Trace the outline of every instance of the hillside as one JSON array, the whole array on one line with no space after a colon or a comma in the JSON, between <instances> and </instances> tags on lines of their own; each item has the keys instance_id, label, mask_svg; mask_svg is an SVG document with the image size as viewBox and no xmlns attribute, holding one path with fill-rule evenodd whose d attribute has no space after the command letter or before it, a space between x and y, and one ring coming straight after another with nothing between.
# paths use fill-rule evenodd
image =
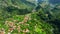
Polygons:
<instances>
[{"instance_id":1,"label":"hillside","mask_svg":"<svg viewBox=\"0 0 60 34\"><path fill-rule=\"evenodd\" d=\"M0 34L60 34L60 6L58 3L57 5L53 7L49 4L47 4L44 2L36 4L38 3L34 0L0 0Z\"/></svg>"}]
</instances>

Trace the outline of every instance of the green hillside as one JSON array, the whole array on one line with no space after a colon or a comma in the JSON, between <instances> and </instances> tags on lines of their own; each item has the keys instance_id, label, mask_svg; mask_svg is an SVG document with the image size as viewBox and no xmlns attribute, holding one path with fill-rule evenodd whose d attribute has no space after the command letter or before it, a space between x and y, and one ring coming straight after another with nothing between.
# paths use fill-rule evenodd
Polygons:
<instances>
[{"instance_id":1,"label":"green hillside","mask_svg":"<svg viewBox=\"0 0 60 34\"><path fill-rule=\"evenodd\" d=\"M60 9L60 6L59 8L60 5L57 5L55 7L51 8L52 7L48 4L43 4L45 3L38 4L37 7L35 3L32 2L34 1L31 1L27 0L29 1L25 0L0 0L0 34L60 34L59 30L60 32L60 26L59 28L60 24L60 15L59 17L60 11L59 13Z\"/></svg>"}]
</instances>

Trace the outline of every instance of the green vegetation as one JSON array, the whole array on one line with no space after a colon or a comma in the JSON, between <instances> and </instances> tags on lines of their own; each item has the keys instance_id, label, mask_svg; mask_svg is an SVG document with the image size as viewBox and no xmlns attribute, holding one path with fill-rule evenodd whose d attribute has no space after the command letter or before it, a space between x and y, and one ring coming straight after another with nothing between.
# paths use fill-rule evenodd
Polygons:
<instances>
[{"instance_id":1,"label":"green vegetation","mask_svg":"<svg viewBox=\"0 0 60 34\"><path fill-rule=\"evenodd\" d=\"M24 0L0 0L0 34L60 34L59 30L60 32L60 14L59 16L60 12L59 13L60 9L60 5L57 4L55 7L51 8L52 7L48 4L43 4L43 3L36 6L34 3Z\"/></svg>"}]
</instances>

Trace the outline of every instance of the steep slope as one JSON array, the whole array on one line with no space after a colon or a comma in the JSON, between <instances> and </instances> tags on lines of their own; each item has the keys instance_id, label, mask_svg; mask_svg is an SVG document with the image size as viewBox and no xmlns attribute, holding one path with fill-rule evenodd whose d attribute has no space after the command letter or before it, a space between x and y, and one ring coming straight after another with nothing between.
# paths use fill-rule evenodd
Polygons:
<instances>
[{"instance_id":1,"label":"steep slope","mask_svg":"<svg viewBox=\"0 0 60 34\"><path fill-rule=\"evenodd\" d=\"M9 15L11 12L11 14L15 13L18 14L22 14L20 13L24 14L30 13L35 6L35 4L27 1L25 0L0 0L0 9L3 11L0 11L0 12L4 11L2 12L7 12ZM9 12L10 13L8 13L8 12ZM26 12L27 13L25 13L25 12Z\"/></svg>"},{"instance_id":2,"label":"steep slope","mask_svg":"<svg viewBox=\"0 0 60 34\"><path fill-rule=\"evenodd\" d=\"M35 6L36 5L32 3L25 0L0 0L0 5L5 6L10 6L17 7L17 6L21 8L30 8Z\"/></svg>"},{"instance_id":3,"label":"steep slope","mask_svg":"<svg viewBox=\"0 0 60 34\"><path fill-rule=\"evenodd\" d=\"M55 20L57 18L57 19L59 19L60 17L58 18L56 16L60 14L59 12L56 12L56 13L53 12L52 14L52 11L56 11L55 9L57 9L57 11L59 10L60 11L60 9L56 7L51 10L50 10L50 5L44 5L44 3L42 3L43 5L38 5L37 7L35 3L37 3L37 2L34 2L35 0L29 0L27 1L27 0L0 0L0 34L1 34L1 32L5 33L5 34L58 34L57 30L58 31L58 28L55 27L59 27L59 25L58 26L55 25L60 24L58 20ZM59 14L56 14L56 13L59 13ZM56 23L57 21L58 23ZM55 14L56 14L56 15ZM56 17L56 18L55 17ZM53 24L52 24L53 23Z\"/></svg>"}]
</instances>

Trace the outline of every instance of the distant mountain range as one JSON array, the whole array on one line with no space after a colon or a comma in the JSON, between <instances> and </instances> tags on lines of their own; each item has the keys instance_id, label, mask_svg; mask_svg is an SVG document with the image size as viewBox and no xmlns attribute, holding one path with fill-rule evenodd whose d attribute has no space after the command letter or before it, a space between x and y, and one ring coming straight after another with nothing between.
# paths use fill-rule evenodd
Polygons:
<instances>
[{"instance_id":1,"label":"distant mountain range","mask_svg":"<svg viewBox=\"0 0 60 34\"><path fill-rule=\"evenodd\" d=\"M60 4L60 0L38 0L38 2L48 2L52 4Z\"/></svg>"},{"instance_id":2,"label":"distant mountain range","mask_svg":"<svg viewBox=\"0 0 60 34\"><path fill-rule=\"evenodd\" d=\"M33 7L37 5L37 3L49 2L51 4L60 4L60 0L0 0L0 6L12 6L17 5L14 7L19 6L21 8L26 8Z\"/></svg>"},{"instance_id":3,"label":"distant mountain range","mask_svg":"<svg viewBox=\"0 0 60 34\"><path fill-rule=\"evenodd\" d=\"M50 3L55 4L60 4L60 0L49 0Z\"/></svg>"}]
</instances>

